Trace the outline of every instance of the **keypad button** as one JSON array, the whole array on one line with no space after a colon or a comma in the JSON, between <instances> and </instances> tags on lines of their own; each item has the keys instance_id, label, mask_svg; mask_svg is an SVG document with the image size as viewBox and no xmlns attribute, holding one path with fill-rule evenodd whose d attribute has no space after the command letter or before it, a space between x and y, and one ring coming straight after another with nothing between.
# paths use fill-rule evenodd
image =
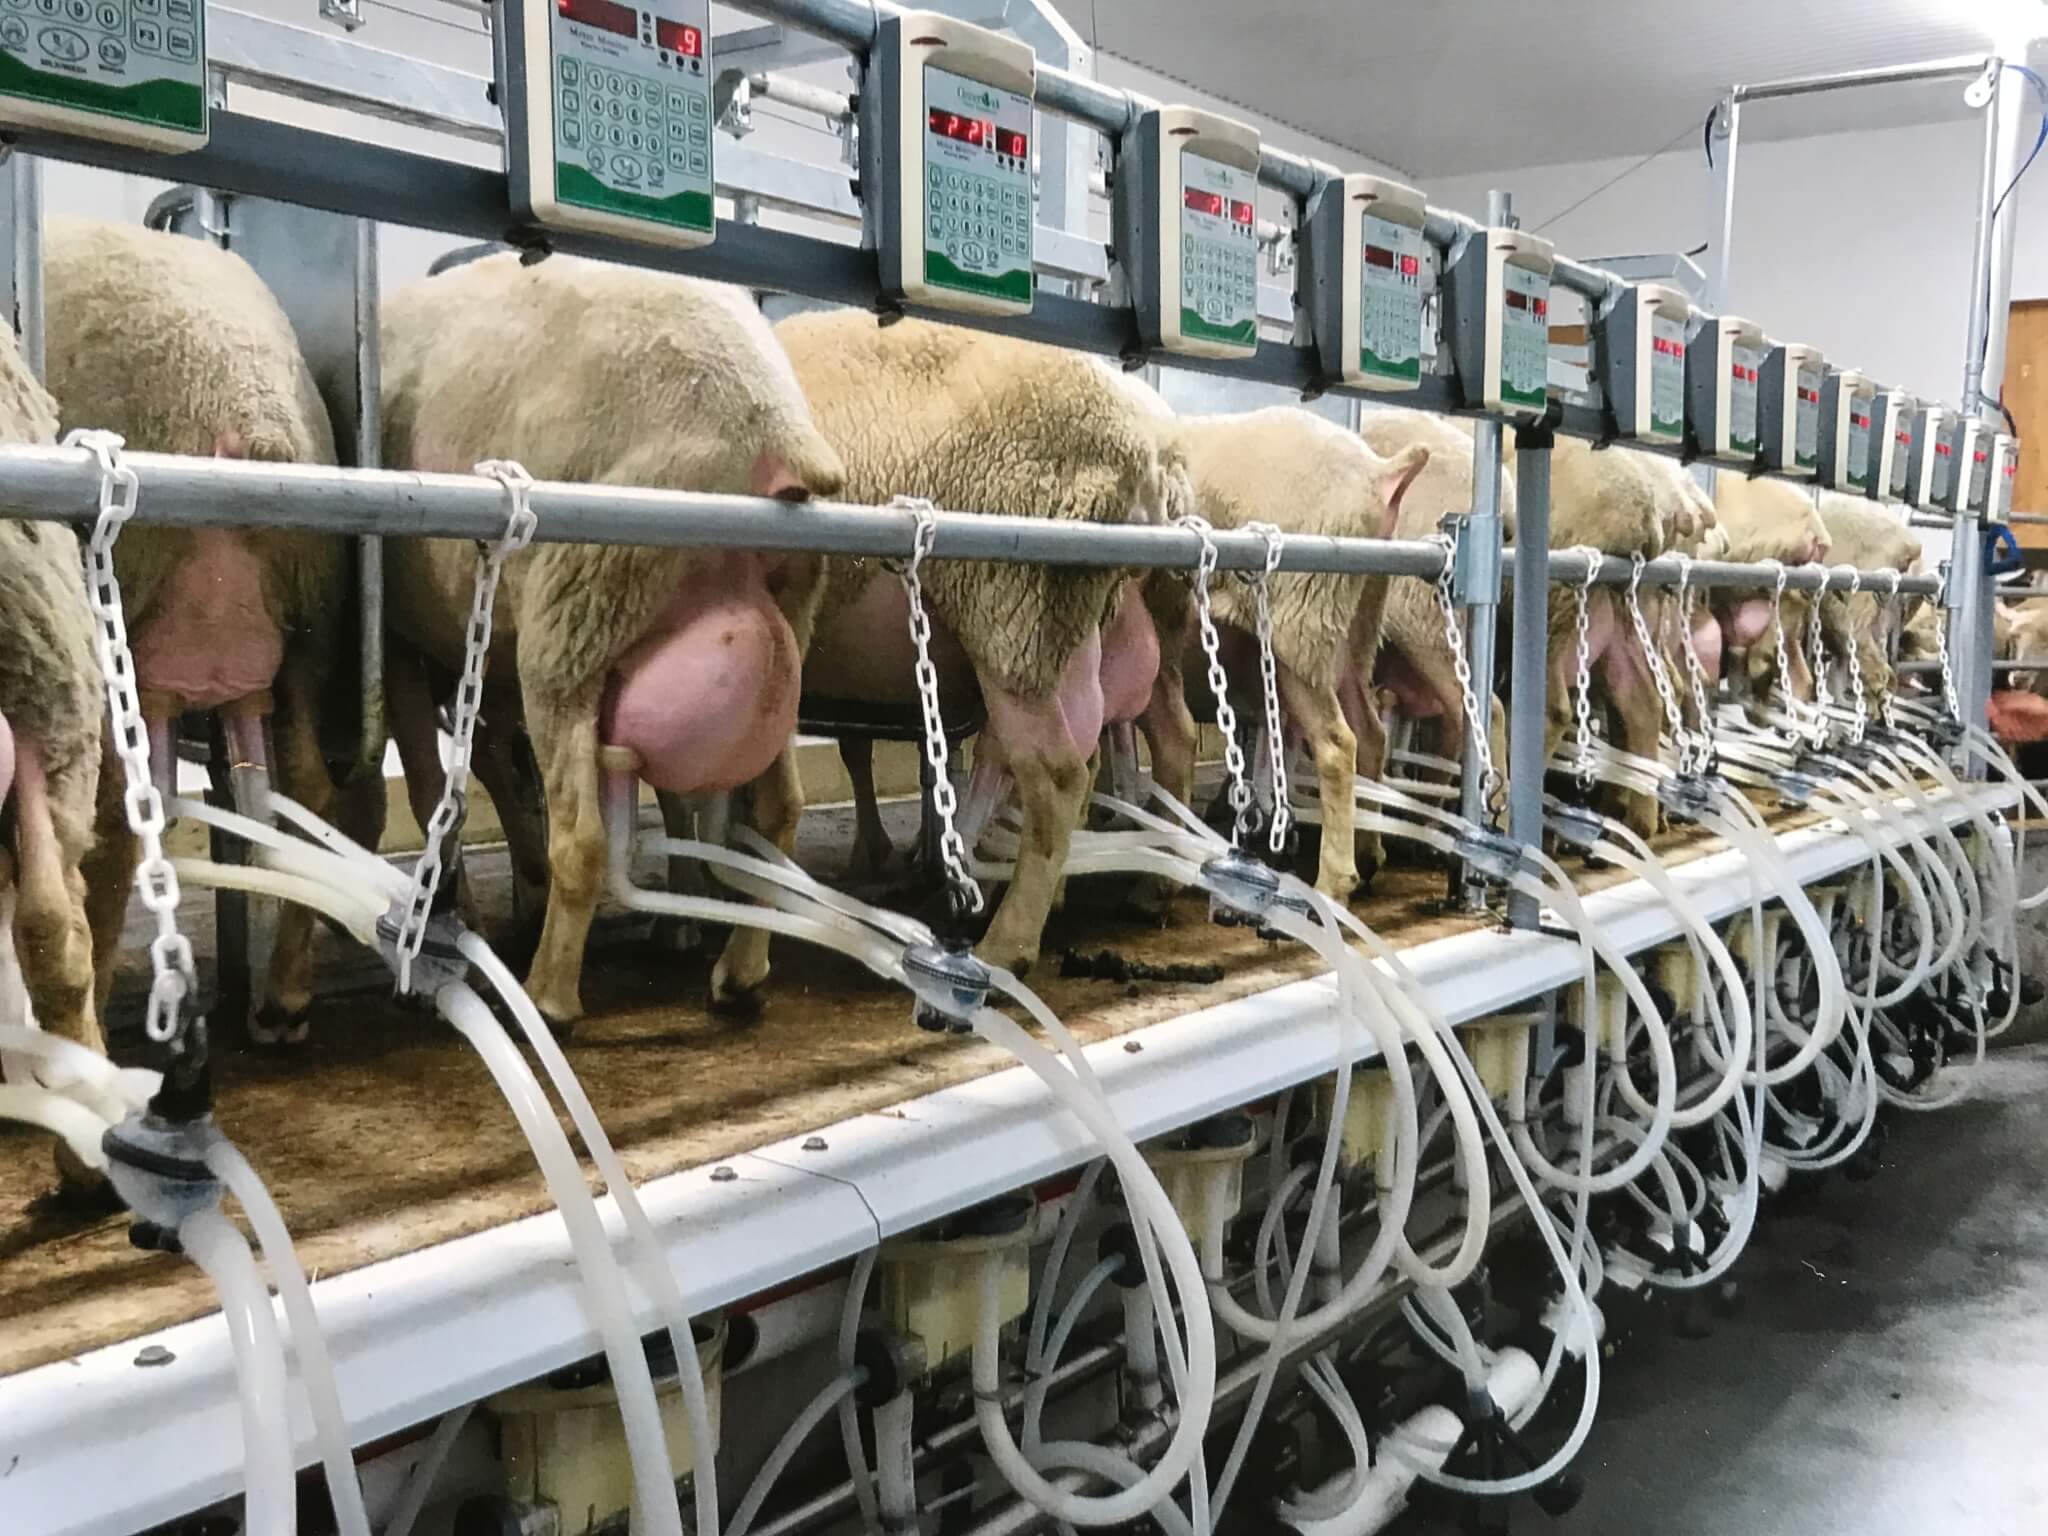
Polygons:
<instances>
[{"instance_id":1,"label":"keypad button","mask_svg":"<svg viewBox=\"0 0 2048 1536\"><path fill-rule=\"evenodd\" d=\"M666 92L666 102L667 110L673 114L683 114L688 112L689 94L672 88Z\"/></svg>"},{"instance_id":2,"label":"keypad button","mask_svg":"<svg viewBox=\"0 0 2048 1536\"><path fill-rule=\"evenodd\" d=\"M123 30L123 12L119 6L111 3L102 3L97 8L94 16L98 26L104 31L112 32Z\"/></svg>"},{"instance_id":3,"label":"keypad button","mask_svg":"<svg viewBox=\"0 0 2048 1536\"><path fill-rule=\"evenodd\" d=\"M24 47L27 43L29 35L28 25L21 17L10 15L0 19L0 44L12 48Z\"/></svg>"},{"instance_id":4,"label":"keypad button","mask_svg":"<svg viewBox=\"0 0 2048 1536\"><path fill-rule=\"evenodd\" d=\"M582 142L583 132L582 125L577 119L565 117L560 124L560 132L563 142L572 146L578 145Z\"/></svg>"},{"instance_id":5,"label":"keypad button","mask_svg":"<svg viewBox=\"0 0 2048 1536\"><path fill-rule=\"evenodd\" d=\"M644 115L639 107L635 105L628 105L625 110L625 120L629 126L637 128L643 125Z\"/></svg>"},{"instance_id":6,"label":"keypad button","mask_svg":"<svg viewBox=\"0 0 2048 1536\"><path fill-rule=\"evenodd\" d=\"M636 103L641 100L642 90L640 82L636 78L628 77L625 82L624 94L627 101Z\"/></svg>"},{"instance_id":7,"label":"keypad button","mask_svg":"<svg viewBox=\"0 0 2048 1536\"><path fill-rule=\"evenodd\" d=\"M622 121L625 115L625 109L623 104L618 98L610 98L605 104L605 112L614 123Z\"/></svg>"},{"instance_id":8,"label":"keypad button","mask_svg":"<svg viewBox=\"0 0 2048 1536\"><path fill-rule=\"evenodd\" d=\"M574 85L578 83L581 67L578 60L568 57L563 57L559 60L558 71L562 82L567 85ZM137 0L137 4L143 4L143 8L149 8L142 0Z\"/></svg>"},{"instance_id":9,"label":"keypad button","mask_svg":"<svg viewBox=\"0 0 2048 1536\"><path fill-rule=\"evenodd\" d=\"M665 153L669 167L679 170L684 170L688 168L688 160L687 151L680 145L671 143Z\"/></svg>"},{"instance_id":10,"label":"keypad button","mask_svg":"<svg viewBox=\"0 0 2048 1536\"><path fill-rule=\"evenodd\" d=\"M698 94L692 93L687 96L687 114L695 118L704 119L707 115L706 104L702 96Z\"/></svg>"},{"instance_id":11,"label":"keypad button","mask_svg":"<svg viewBox=\"0 0 2048 1536\"><path fill-rule=\"evenodd\" d=\"M156 22L138 18L133 24L133 43L136 48L149 52L162 52L163 38L162 28Z\"/></svg>"},{"instance_id":12,"label":"keypad button","mask_svg":"<svg viewBox=\"0 0 2048 1536\"><path fill-rule=\"evenodd\" d=\"M705 151L692 149L688 153L688 168L691 173L699 175L707 174L709 170L709 159Z\"/></svg>"},{"instance_id":13,"label":"keypad button","mask_svg":"<svg viewBox=\"0 0 2048 1536\"><path fill-rule=\"evenodd\" d=\"M573 116L581 113L581 98L579 92L571 88L565 88L561 93L561 110L565 115Z\"/></svg>"},{"instance_id":14,"label":"keypad button","mask_svg":"<svg viewBox=\"0 0 2048 1536\"><path fill-rule=\"evenodd\" d=\"M707 147L709 142L708 129L700 124L692 124L687 127L685 134L686 141L690 144L700 148Z\"/></svg>"}]
</instances>

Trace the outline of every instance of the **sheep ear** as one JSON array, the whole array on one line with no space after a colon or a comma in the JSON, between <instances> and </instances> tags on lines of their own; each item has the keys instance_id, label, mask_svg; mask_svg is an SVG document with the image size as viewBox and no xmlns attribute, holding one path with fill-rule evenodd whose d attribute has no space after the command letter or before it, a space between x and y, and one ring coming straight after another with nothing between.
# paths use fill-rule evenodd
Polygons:
<instances>
[{"instance_id":1,"label":"sheep ear","mask_svg":"<svg viewBox=\"0 0 2048 1536\"><path fill-rule=\"evenodd\" d=\"M1430 456L1430 448L1420 443L1411 445L1400 454L1388 461L1376 478L1375 487L1385 508L1383 521L1378 537L1391 538L1397 524L1401 500L1416 477L1426 465Z\"/></svg>"}]
</instances>

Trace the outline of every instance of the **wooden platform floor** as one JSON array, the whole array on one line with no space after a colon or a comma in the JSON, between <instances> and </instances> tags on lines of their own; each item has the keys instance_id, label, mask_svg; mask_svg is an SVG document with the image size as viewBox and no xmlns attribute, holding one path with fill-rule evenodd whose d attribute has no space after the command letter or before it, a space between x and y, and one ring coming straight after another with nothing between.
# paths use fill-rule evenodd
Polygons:
<instances>
[{"instance_id":1,"label":"wooden platform floor","mask_svg":"<svg viewBox=\"0 0 2048 1536\"><path fill-rule=\"evenodd\" d=\"M272 1188L310 1274L334 1274L511 1221L549 1206L526 1144L481 1064L451 1029L393 997L379 970L327 940L329 986L313 1012L311 1043L284 1056L229 1049L220 1058L218 1118ZM567 1053L636 1181L714 1160L1005 1068L1008 1056L971 1038L927 1034L911 1025L906 997L840 957L778 939L766 1010L747 1024L712 1017L704 1007L710 957L661 949L631 914L601 915L584 984L588 1012ZM23 1131L0 1135L0 1376L184 1321L209 1309L209 1286L183 1259L132 1249L123 1216L83 1215L58 1203L47 1140ZM1114 881L1078 881L1050 929L1036 985L1082 1039L1096 1041L1313 974L1317 964L1306 950L1207 922L1205 899L1184 893L1165 928L1124 913ZM1437 869L1389 868L1355 906L1361 917L1404 948L1470 929L1476 920L1441 910L1445 876ZM1134 961L1219 963L1223 979L1205 985L1060 979L1058 957L1066 949L1113 949ZM1719 845L1707 838L1667 836L1667 860L1680 863ZM1584 871L1582 890L1617 882L1617 871Z\"/></svg>"}]
</instances>

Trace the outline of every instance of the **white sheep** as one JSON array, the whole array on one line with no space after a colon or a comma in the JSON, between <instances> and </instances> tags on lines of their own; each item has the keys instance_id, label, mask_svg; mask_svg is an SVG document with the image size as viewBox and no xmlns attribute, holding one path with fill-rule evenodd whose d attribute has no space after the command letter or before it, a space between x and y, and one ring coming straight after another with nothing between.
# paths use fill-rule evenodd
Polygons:
<instances>
[{"instance_id":1,"label":"white sheep","mask_svg":"<svg viewBox=\"0 0 2048 1536\"><path fill-rule=\"evenodd\" d=\"M44 227L48 383L65 427L98 427L120 432L132 449L283 463L334 463L331 425L289 321L265 285L241 258L205 241L107 223L52 217ZM384 812L381 775L366 772L338 787L322 752L321 714L330 683L357 652L346 618L349 541L274 528L179 530L140 525L123 533L115 552L146 716L163 723L184 709L224 709L240 751L260 751L259 717L273 712L272 771L281 790L373 842ZM100 809L100 842L87 872L103 1005L137 851L115 796ZM311 914L288 906L280 919L264 1001L249 1026L255 1039L275 1039L300 1034L311 995Z\"/></svg>"},{"instance_id":2,"label":"white sheep","mask_svg":"<svg viewBox=\"0 0 2048 1536\"><path fill-rule=\"evenodd\" d=\"M97 1051L105 1051L94 1000L94 953L82 867L91 846L96 792L101 770L104 703L76 535L61 523L0 520L0 739L0 802L8 811L12 835L0 859L0 888L12 909L12 940L29 1000L42 1027ZM30 373L10 332L0 336L0 444L48 444L56 439L57 407ZM59 1141L58 1163L67 1187L79 1191L99 1186Z\"/></svg>"},{"instance_id":3,"label":"white sheep","mask_svg":"<svg viewBox=\"0 0 2048 1536\"><path fill-rule=\"evenodd\" d=\"M533 813L501 802L517 867L547 871L546 914L527 987L547 1018L562 1027L583 1015L580 985L585 942L606 875L599 748L612 744L635 752L645 780L677 796L749 787L753 825L785 852L792 850L803 797L791 747L800 663L818 604L820 560L750 551L538 543L506 562L484 704L497 744L516 740L522 708L545 793L545 844ZM485 258L406 287L387 302L382 322L386 458L395 466L460 472L485 459L515 459L537 478L802 500L841 489L841 460L818 431L781 349L746 293L722 285L556 256L529 266L510 254ZM387 553L388 619L397 646L448 670L460 666L476 549L458 540L396 542ZM416 807L430 807L440 788L428 704L416 668L393 682L413 699L392 706ZM712 976L714 1006L751 1008L768 971L767 934L737 927Z\"/></svg>"},{"instance_id":4,"label":"white sheep","mask_svg":"<svg viewBox=\"0 0 2048 1536\"><path fill-rule=\"evenodd\" d=\"M899 494L925 497L944 509L1094 523L1155 520L1164 509L1156 423L1134 406L1132 394L1093 360L1039 345L911 319L883 325L861 311L793 315L776 328L824 433L845 459L849 497L879 503ZM1015 874L978 949L985 959L1018 969L1035 960L1079 813L1103 720L1105 670L1119 665L1102 645L1128 573L1121 568L939 560L925 566L922 586L937 631L943 692L978 688L988 719L977 750L977 778L999 765L1013 778L1024 820ZM837 698L896 704L910 698L909 648L900 583L871 562L839 561L806 662L805 688Z\"/></svg>"},{"instance_id":5,"label":"white sheep","mask_svg":"<svg viewBox=\"0 0 2048 1536\"><path fill-rule=\"evenodd\" d=\"M1335 899L1346 900L1360 883L1360 861L1375 869L1382 858L1378 834L1354 838L1354 774L1382 775L1386 740L1372 683L1389 578L1363 575L1280 572L1269 579L1273 645L1284 728L1305 742L1317 768L1322 828L1317 887ZM1363 539L1389 537L1406 493L1432 457L1428 446L1415 444L1384 458L1351 433L1300 407L1278 406L1246 413L1182 419L1176 429L1202 515L1218 529L1241 529L1253 522L1272 523L1288 533ZM1246 582L1219 576L1210 589L1216 620L1244 638L1257 631L1253 595ZM1174 730L1151 729L1154 771L1162 786L1185 799L1191 787L1193 754L1174 755ZM1262 720L1262 695L1240 664L1234 686L1243 737L1248 743ZM1241 642L1229 647L1242 664L1252 659ZM1162 644L1162 651L1179 654L1183 647Z\"/></svg>"},{"instance_id":6,"label":"white sheep","mask_svg":"<svg viewBox=\"0 0 2048 1536\"><path fill-rule=\"evenodd\" d=\"M1724 471L1716 474L1715 506L1727 560L1739 563L1776 561L1790 567L1825 560L1832 543L1810 489L1784 481ZM1797 697L1811 697L1812 681L1803 648L1808 598L1798 591L1788 591L1781 606L1774 606L1770 597L1735 587L1715 589L1711 606L1720 629L1724 674L1754 701L1767 695L1776 673L1776 641L1782 626L1790 670L1789 689Z\"/></svg>"},{"instance_id":7,"label":"white sheep","mask_svg":"<svg viewBox=\"0 0 2048 1536\"><path fill-rule=\"evenodd\" d=\"M1918 574L1923 549L1901 513L1863 498L1825 490L1818 496L1817 511L1830 539L1829 560L1832 565L1849 565L1867 573L1895 571L1903 575ZM1885 583L1873 582L1857 593L1829 593L1821 608L1830 649L1838 659L1854 644L1867 693L1889 692L1894 682L1888 640L1900 609L1918 607L1917 598L1894 605L1879 599Z\"/></svg>"}]
</instances>

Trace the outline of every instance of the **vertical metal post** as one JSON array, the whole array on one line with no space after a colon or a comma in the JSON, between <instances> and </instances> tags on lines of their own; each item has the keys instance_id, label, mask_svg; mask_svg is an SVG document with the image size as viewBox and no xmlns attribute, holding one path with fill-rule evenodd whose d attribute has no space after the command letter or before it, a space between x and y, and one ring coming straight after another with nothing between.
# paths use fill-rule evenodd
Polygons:
<instances>
[{"instance_id":1,"label":"vertical metal post","mask_svg":"<svg viewBox=\"0 0 2048 1536\"><path fill-rule=\"evenodd\" d=\"M1732 245L1735 226L1741 102L1732 91L1722 102L1719 113L1727 131L1720 165L1723 211L1717 275L1710 301L1713 309L1724 312L1729 308L1729 287L1732 262Z\"/></svg>"},{"instance_id":2,"label":"vertical metal post","mask_svg":"<svg viewBox=\"0 0 2048 1536\"><path fill-rule=\"evenodd\" d=\"M1947 600L1949 605L1947 641L1958 697L1958 708L1963 721L1983 724L1986 718L1989 688L1988 645L1980 643L1980 636L1989 632L1988 583L1983 573L1982 522L1976 513L1956 516L1952 533ZM1959 748L1958 769L1967 769L1973 758L1967 748Z\"/></svg>"},{"instance_id":3,"label":"vertical metal post","mask_svg":"<svg viewBox=\"0 0 2048 1536\"><path fill-rule=\"evenodd\" d=\"M356 423L355 459L359 468L381 468L381 414L380 287L377 226L373 220L357 220L354 283ZM362 731L358 760L358 771L381 774L386 732L384 704L384 591L382 538L365 535L358 542L360 680Z\"/></svg>"},{"instance_id":4,"label":"vertical metal post","mask_svg":"<svg viewBox=\"0 0 2048 1536\"><path fill-rule=\"evenodd\" d=\"M10 158L12 201L13 318L24 359L37 380L46 378L46 359L42 247L43 215L43 172L39 158L15 152Z\"/></svg>"},{"instance_id":5,"label":"vertical metal post","mask_svg":"<svg viewBox=\"0 0 2048 1536\"><path fill-rule=\"evenodd\" d=\"M1552 433L1545 427L1517 433L1515 579L1513 599L1509 735L1509 834L1524 847L1539 846L1543 829L1543 748L1547 736L1548 620L1549 503ZM1507 910L1510 924L1528 929L1536 925L1540 905L1533 896L1510 890Z\"/></svg>"},{"instance_id":6,"label":"vertical metal post","mask_svg":"<svg viewBox=\"0 0 2048 1536\"><path fill-rule=\"evenodd\" d=\"M1994 206L1997 195L2003 67L1995 64L1991 68L1991 98L1984 108L1983 148L1966 331L1966 352L1961 408L1965 415L1976 415L1984 402L1984 366L1989 307L1988 286L1994 241Z\"/></svg>"},{"instance_id":7,"label":"vertical metal post","mask_svg":"<svg viewBox=\"0 0 2048 1536\"><path fill-rule=\"evenodd\" d=\"M2002 397L2015 244L2019 211L2017 201L2005 191L2013 186L2031 146L2032 114L2022 111L2018 92L2002 92L1998 98L1997 124L1998 144L1995 202L1997 195L2006 197L1991 234L1985 284L1984 324L1981 381L1983 399L1996 402ZM2034 50L2024 50L2023 62L2034 63Z\"/></svg>"},{"instance_id":8,"label":"vertical metal post","mask_svg":"<svg viewBox=\"0 0 2048 1536\"><path fill-rule=\"evenodd\" d=\"M1477 826L1487 823L1489 807L1485 803L1481 768L1488 750L1494 687L1496 627L1502 543L1501 512L1502 427L1490 418L1477 424L1474 436L1473 506L1459 541L1455 593L1466 612L1466 644L1474 692L1480 704L1478 726L1468 725L1461 769L1460 815ZM1513 217L1511 195L1496 188L1488 193L1488 225L1509 225ZM1460 874L1463 902L1469 908L1483 907L1486 891Z\"/></svg>"}]
</instances>

